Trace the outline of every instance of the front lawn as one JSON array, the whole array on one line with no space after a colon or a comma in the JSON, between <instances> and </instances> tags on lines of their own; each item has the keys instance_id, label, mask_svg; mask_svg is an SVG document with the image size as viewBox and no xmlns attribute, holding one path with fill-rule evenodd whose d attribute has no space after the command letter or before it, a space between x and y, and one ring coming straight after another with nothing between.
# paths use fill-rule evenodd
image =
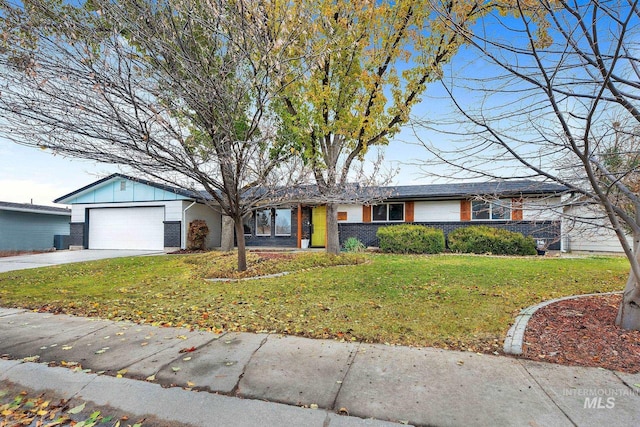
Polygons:
<instances>
[{"instance_id":1,"label":"front lawn","mask_svg":"<svg viewBox=\"0 0 640 427\"><path fill-rule=\"evenodd\" d=\"M420 346L433 346L491 352L501 349L503 339L515 316L523 308L542 301L568 295L622 290L630 267L624 257L594 257L578 259L539 257L497 257L446 255L424 256L389 255L362 255L348 259L357 265L314 267L333 263L323 254L302 254L291 259L252 254L252 265L265 265L256 269L256 273L295 270L289 275L258 280L215 282L204 280L205 276L228 274L229 256L214 252L209 254L124 258L0 274L0 307L19 307L156 324L205 328L215 331L252 331L285 333L318 338L328 338Z\"/></svg>"}]
</instances>

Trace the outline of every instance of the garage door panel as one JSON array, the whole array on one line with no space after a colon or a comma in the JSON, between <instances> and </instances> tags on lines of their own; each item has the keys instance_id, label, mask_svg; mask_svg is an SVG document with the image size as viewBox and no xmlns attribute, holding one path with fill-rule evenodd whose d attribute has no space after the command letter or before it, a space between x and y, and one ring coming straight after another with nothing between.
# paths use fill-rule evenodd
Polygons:
<instances>
[{"instance_id":1,"label":"garage door panel","mask_svg":"<svg viewBox=\"0 0 640 427\"><path fill-rule=\"evenodd\" d=\"M91 209L89 215L89 249L129 249L160 250L164 249L164 207L138 207L134 208L109 208Z\"/></svg>"}]
</instances>

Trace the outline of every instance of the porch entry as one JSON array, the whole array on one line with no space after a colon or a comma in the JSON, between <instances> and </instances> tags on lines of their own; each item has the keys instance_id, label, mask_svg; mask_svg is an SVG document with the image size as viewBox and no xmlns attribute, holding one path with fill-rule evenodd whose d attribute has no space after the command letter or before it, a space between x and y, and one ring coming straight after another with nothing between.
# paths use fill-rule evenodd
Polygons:
<instances>
[{"instance_id":1,"label":"porch entry","mask_svg":"<svg viewBox=\"0 0 640 427\"><path fill-rule=\"evenodd\" d=\"M316 247L326 247L326 206L317 206L312 208L311 223L312 221L311 246Z\"/></svg>"}]
</instances>

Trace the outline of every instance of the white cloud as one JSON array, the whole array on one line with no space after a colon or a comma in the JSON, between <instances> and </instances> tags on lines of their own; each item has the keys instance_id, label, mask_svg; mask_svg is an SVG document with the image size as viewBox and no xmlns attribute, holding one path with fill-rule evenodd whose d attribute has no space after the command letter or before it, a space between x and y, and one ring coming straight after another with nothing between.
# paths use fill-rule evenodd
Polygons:
<instances>
[{"instance_id":1,"label":"white cloud","mask_svg":"<svg viewBox=\"0 0 640 427\"><path fill-rule=\"evenodd\" d=\"M57 206L53 202L53 200L63 195L59 186L54 183L50 183L26 179L2 179L0 182L0 201L20 203L31 203L41 205Z\"/></svg>"}]
</instances>

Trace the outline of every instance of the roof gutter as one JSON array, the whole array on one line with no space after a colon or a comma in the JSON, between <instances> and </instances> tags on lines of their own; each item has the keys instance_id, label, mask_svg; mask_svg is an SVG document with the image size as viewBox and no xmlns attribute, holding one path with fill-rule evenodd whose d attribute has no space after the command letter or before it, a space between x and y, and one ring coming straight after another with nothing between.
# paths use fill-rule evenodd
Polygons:
<instances>
[{"instance_id":1,"label":"roof gutter","mask_svg":"<svg viewBox=\"0 0 640 427\"><path fill-rule=\"evenodd\" d=\"M194 201L182 211L182 222L181 243L181 249L186 249L187 229L186 218L186 214L187 210L188 210L198 202Z\"/></svg>"},{"instance_id":2,"label":"roof gutter","mask_svg":"<svg viewBox=\"0 0 640 427\"><path fill-rule=\"evenodd\" d=\"M67 216L71 216L71 212L69 209L67 212L61 211L54 211L39 209L18 208L4 207L0 207L0 210L8 211L21 212L30 213L43 214L52 215Z\"/></svg>"}]
</instances>

